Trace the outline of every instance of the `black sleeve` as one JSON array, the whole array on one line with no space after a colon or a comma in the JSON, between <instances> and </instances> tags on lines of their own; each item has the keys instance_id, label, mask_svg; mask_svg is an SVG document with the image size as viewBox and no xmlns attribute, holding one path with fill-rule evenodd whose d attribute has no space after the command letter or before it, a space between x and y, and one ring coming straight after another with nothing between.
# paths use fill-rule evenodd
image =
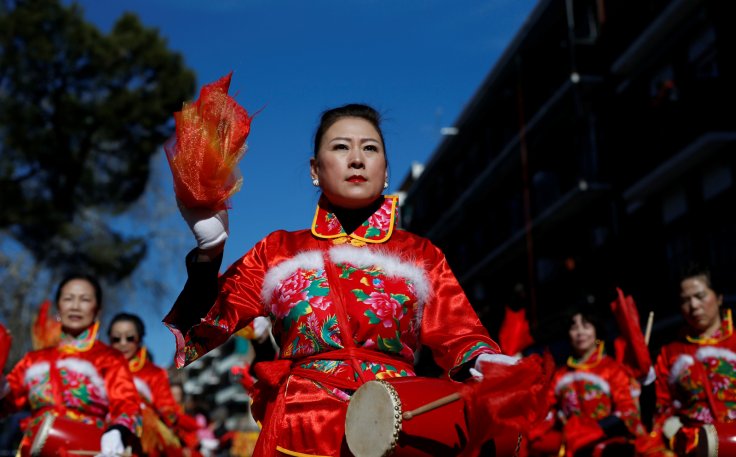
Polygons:
<instances>
[{"instance_id":1,"label":"black sleeve","mask_svg":"<svg viewBox=\"0 0 736 457\"><path fill-rule=\"evenodd\" d=\"M197 262L198 249L195 248L186 255L186 265L188 278L174 305L164 321L175 327L184 334L192 327L200 322L206 315L212 307L217 297L218 291L218 280L219 270L223 257L222 253L212 261L206 262Z\"/></svg>"}]
</instances>

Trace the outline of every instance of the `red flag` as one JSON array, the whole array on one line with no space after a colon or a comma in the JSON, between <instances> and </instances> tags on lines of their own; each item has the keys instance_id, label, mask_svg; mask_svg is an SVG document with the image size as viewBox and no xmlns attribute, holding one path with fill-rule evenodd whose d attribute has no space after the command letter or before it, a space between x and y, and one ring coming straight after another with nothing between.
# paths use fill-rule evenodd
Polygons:
<instances>
[{"instance_id":1,"label":"red flag","mask_svg":"<svg viewBox=\"0 0 736 457\"><path fill-rule=\"evenodd\" d=\"M6 328L6 327L0 324L0 372L2 372L4 368L6 362L12 345L12 337Z\"/></svg>"},{"instance_id":2,"label":"red flag","mask_svg":"<svg viewBox=\"0 0 736 457\"><path fill-rule=\"evenodd\" d=\"M646 377L652 367L651 357L642 332L636 304L631 296L625 296L621 289L617 288L617 297L611 304L611 309L617 323L620 334L620 338L615 343L617 361L625 365L631 370L634 377L641 379Z\"/></svg>"},{"instance_id":3,"label":"red flag","mask_svg":"<svg viewBox=\"0 0 736 457\"><path fill-rule=\"evenodd\" d=\"M523 308L518 311L514 311L506 305L505 310L505 316L499 332L499 344L501 349L504 354L512 356L519 353L529 346L535 342L530 333L529 323L526 318L525 311Z\"/></svg>"}]
</instances>

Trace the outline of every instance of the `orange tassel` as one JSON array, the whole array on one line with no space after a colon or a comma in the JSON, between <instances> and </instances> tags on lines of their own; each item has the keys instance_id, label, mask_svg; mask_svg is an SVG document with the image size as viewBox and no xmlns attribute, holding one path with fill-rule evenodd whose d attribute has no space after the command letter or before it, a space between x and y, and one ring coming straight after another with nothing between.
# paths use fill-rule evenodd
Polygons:
<instances>
[{"instance_id":1,"label":"orange tassel","mask_svg":"<svg viewBox=\"0 0 736 457\"><path fill-rule=\"evenodd\" d=\"M246 151L245 141L249 133L252 116L231 97L227 94L232 76L232 72L217 81L204 86L201 90L199 99L191 103L185 103L182 110L174 114L176 126L176 134L164 146L173 176L175 193L180 202L188 208L203 208L218 210L228 208L227 200L238 191L242 183L242 177L236 167Z\"/></svg>"},{"instance_id":2,"label":"orange tassel","mask_svg":"<svg viewBox=\"0 0 736 457\"><path fill-rule=\"evenodd\" d=\"M38 350L55 346L59 343L61 336L61 323L54 318L50 313L51 301L47 299L43 301L33 322L31 332L32 346L34 350Z\"/></svg>"}]
</instances>

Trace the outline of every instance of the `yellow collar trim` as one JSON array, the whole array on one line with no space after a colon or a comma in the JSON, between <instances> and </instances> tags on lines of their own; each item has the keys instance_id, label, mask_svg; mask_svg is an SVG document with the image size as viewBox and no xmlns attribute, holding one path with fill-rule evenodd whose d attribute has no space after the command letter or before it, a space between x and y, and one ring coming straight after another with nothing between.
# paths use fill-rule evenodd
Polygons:
<instances>
[{"instance_id":1,"label":"yellow collar trim","mask_svg":"<svg viewBox=\"0 0 736 457\"><path fill-rule=\"evenodd\" d=\"M715 345L729 338L733 335L733 326L731 309L726 309L720 329L722 335L715 337L709 337L705 338L701 337L694 337L687 335L686 338L688 342L703 345Z\"/></svg>"},{"instance_id":2,"label":"yellow collar trim","mask_svg":"<svg viewBox=\"0 0 736 457\"><path fill-rule=\"evenodd\" d=\"M145 346L141 346L137 352L129 362L129 367L132 372L137 372L141 370L145 364L147 359L147 349Z\"/></svg>"},{"instance_id":3,"label":"yellow collar trim","mask_svg":"<svg viewBox=\"0 0 736 457\"><path fill-rule=\"evenodd\" d=\"M586 370L592 368L596 366L600 363L603 358L604 346L604 342L600 341L597 345L597 349L586 358L584 360L576 361L573 356L568 357L567 362L568 366L574 369L581 369Z\"/></svg>"},{"instance_id":4,"label":"yellow collar trim","mask_svg":"<svg viewBox=\"0 0 736 457\"><path fill-rule=\"evenodd\" d=\"M96 321L92 326L75 337L68 335L62 333L62 337L57 349L63 353L69 354L73 353L90 351L96 339L99 327L99 321Z\"/></svg>"},{"instance_id":5,"label":"yellow collar trim","mask_svg":"<svg viewBox=\"0 0 736 457\"><path fill-rule=\"evenodd\" d=\"M321 233L319 223L319 217L321 213L334 214L322 207L318 203L313 219L311 227L311 233L318 238L329 239L333 239L333 244L343 244L348 242L353 245L358 246L363 246L368 243L375 244L379 244L389 240L394 230L398 203L398 196L394 195L385 195L384 202L379 209L390 203L389 226L385 232L384 236L378 239L374 238L366 238L355 233L347 234L341 226L338 233L333 234ZM360 226L357 230L356 231L360 230Z\"/></svg>"}]
</instances>

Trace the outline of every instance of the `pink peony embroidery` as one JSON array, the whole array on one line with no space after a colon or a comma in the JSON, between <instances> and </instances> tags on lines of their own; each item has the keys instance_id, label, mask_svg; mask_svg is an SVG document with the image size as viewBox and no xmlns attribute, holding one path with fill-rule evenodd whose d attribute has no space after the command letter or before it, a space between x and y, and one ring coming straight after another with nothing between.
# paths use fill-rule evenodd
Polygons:
<instances>
[{"instance_id":1,"label":"pink peony embroidery","mask_svg":"<svg viewBox=\"0 0 736 457\"><path fill-rule=\"evenodd\" d=\"M341 226L337 217L331 216L333 217L328 217L327 224L327 228L329 232L341 232Z\"/></svg>"},{"instance_id":2,"label":"pink peony embroidery","mask_svg":"<svg viewBox=\"0 0 736 457\"><path fill-rule=\"evenodd\" d=\"M390 228L391 218L391 205L383 205L379 210L370 217L368 224L379 229L382 231L386 231Z\"/></svg>"},{"instance_id":3,"label":"pink peony embroidery","mask_svg":"<svg viewBox=\"0 0 736 457\"><path fill-rule=\"evenodd\" d=\"M369 297L364 302L372 307L371 308L375 314L381 321L384 327L390 327L394 325L394 319L401 319L404 314L402 305L388 294L383 292L372 292Z\"/></svg>"},{"instance_id":4,"label":"pink peony embroidery","mask_svg":"<svg viewBox=\"0 0 736 457\"><path fill-rule=\"evenodd\" d=\"M275 316L279 318L284 318L296 304L307 299L306 289L310 286L310 280L304 277L301 272L296 272L284 281L279 288L274 291L275 299L272 306L272 311Z\"/></svg>"},{"instance_id":5,"label":"pink peony embroidery","mask_svg":"<svg viewBox=\"0 0 736 457\"><path fill-rule=\"evenodd\" d=\"M327 296L319 296L317 297L313 297L310 302L310 307L318 309L324 311L328 309L331 305L331 302Z\"/></svg>"}]
</instances>

